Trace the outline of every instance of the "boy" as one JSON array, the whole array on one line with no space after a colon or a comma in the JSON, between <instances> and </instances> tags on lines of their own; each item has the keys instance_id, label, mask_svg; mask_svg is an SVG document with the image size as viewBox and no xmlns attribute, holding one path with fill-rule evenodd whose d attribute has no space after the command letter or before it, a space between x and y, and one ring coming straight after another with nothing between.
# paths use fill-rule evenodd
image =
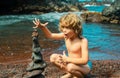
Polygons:
<instances>
[{"instance_id":1,"label":"boy","mask_svg":"<svg viewBox=\"0 0 120 78\"><path fill-rule=\"evenodd\" d=\"M50 57L50 61L58 67L64 70L68 74L66 74L60 78L83 78L83 75L85 75L89 73L90 72L90 68L88 64L87 64L89 59L88 52L88 42L86 38L82 37L82 26L80 17L75 14L71 13L67 13L69 14L63 15L60 19L59 24L59 28L61 32L62 33L53 33L46 27L48 23L44 23L44 24L39 21L39 19L32 20L35 25L34 29L35 28L40 28L45 34L47 38L49 38L57 40L64 39L65 41L66 46L68 53L68 57L65 52L66 51L63 51L63 55L61 54L52 54Z\"/></svg>"}]
</instances>

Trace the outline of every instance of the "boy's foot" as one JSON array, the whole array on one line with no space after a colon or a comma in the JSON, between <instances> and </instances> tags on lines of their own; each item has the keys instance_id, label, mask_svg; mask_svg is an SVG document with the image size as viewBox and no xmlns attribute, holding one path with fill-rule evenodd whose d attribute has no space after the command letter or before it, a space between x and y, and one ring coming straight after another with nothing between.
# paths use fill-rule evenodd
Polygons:
<instances>
[{"instance_id":1,"label":"boy's foot","mask_svg":"<svg viewBox=\"0 0 120 78\"><path fill-rule=\"evenodd\" d=\"M79 77L73 76L73 78L77 78Z\"/></svg>"},{"instance_id":2,"label":"boy's foot","mask_svg":"<svg viewBox=\"0 0 120 78\"><path fill-rule=\"evenodd\" d=\"M83 74L82 76L78 77L77 76L73 76L73 78L84 78Z\"/></svg>"},{"instance_id":3,"label":"boy's foot","mask_svg":"<svg viewBox=\"0 0 120 78\"><path fill-rule=\"evenodd\" d=\"M73 76L69 73L66 74L60 78L72 78Z\"/></svg>"}]
</instances>

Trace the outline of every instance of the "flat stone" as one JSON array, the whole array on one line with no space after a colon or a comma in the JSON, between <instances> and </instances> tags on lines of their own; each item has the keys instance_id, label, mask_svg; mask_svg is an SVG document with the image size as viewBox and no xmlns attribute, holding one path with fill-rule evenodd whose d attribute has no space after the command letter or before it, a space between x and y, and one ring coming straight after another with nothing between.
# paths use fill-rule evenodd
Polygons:
<instances>
[{"instance_id":1,"label":"flat stone","mask_svg":"<svg viewBox=\"0 0 120 78\"><path fill-rule=\"evenodd\" d=\"M43 64L39 63L35 63L31 62L28 66L26 70L29 71L31 71L39 69L43 70L47 65L46 63L41 63Z\"/></svg>"},{"instance_id":2,"label":"flat stone","mask_svg":"<svg viewBox=\"0 0 120 78\"><path fill-rule=\"evenodd\" d=\"M40 73L43 71L39 70L33 70L35 71L27 72L27 74L22 78L37 78L39 75L39 78L44 78L44 76Z\"/></svg>"}]
</instances>

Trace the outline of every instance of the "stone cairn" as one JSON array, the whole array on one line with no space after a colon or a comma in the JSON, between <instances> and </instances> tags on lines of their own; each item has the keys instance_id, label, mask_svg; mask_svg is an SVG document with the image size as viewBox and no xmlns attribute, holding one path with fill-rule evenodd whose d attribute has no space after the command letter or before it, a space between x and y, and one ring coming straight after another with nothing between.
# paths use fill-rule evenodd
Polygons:
<instances>
[{"instance_id":1,"label":"stone cairn","mask_svg":"<svg viewBox=\"0 0 120 78\"><path fill-rule=\"evenodd\" d=\"M32 62L30 63L29 64L26 70L27 70L27 75L23 78L39 78L37 77L41 78L45 78L43 74L42 76L42 73L46 67L47 65L47 64L43 59L41 52L41 48L38 41L38 37L39 35L37 29L34 29L33 33L32 34L32 39L33 43L32 48L32 55L31 59L32 57Z\"/></svg>"}]
</instances>

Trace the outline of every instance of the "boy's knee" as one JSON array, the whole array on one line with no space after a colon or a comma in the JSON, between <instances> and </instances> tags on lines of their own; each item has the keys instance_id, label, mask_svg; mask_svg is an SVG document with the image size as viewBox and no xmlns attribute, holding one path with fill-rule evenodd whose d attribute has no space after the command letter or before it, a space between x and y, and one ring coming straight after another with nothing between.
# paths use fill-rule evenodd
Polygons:
<instances>
[{"instance_id":1,"label":"boy's knee","mask_svg":"<svg viewBox=\"0 0 120 78\"><path fill-rule=\"evenodd\" d=\"M50 57L50 62L55 62L56 58L57 58L57 54L52 54Z\"/></svg>"},{"instance_id":2,"label":"boy's knee","mask_svg":"<svg viewBox=\"0 0 120 78\"><path fill-rule=\"evenodd\" d=\"M72 63L69 63L67 66L67 71L69 72L73 72L74 66Z\"/></svg>"}]
</instances>

